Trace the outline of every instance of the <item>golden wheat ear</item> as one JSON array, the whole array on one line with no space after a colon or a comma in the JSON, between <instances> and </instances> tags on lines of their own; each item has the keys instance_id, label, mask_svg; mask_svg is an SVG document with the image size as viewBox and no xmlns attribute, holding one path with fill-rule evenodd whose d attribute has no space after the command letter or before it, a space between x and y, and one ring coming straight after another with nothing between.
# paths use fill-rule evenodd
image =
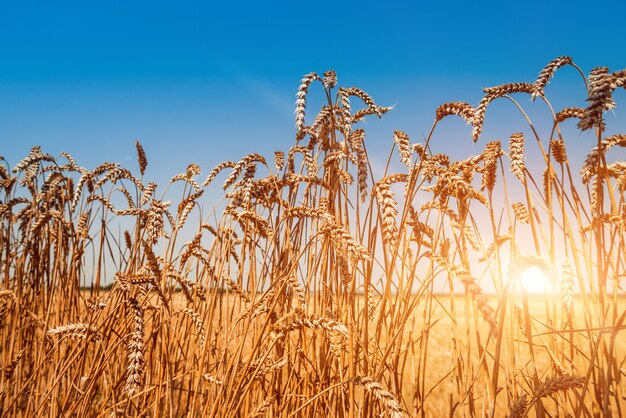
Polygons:
<instances>
[{"instance_id":1,"label":"golden wheat ear","mask_svg":"<svg viewBox=\"0 0 626 418\"><path fill-rule=\"evenodd\" d=\"M527 395L525 394L516 399L510 406L509 411L508 418L522 418L526 416L527 412L528 402Z\"/></svg>"},{"instance_id":2,"label":"golden wheat ear","mask_svg":"<svg viewBox=\"0 0 626 418\"><path fill-rule=\"evenodd\" d=\"M615 102L613 98L613 92L617 87L626 87L626 70L618 71L614 73L609 73L608 67L598 67L591 70L588 80L589 88L589 98L588 96L589 105L585 110L585 116L579 121L578 126L581 130L587 130L595 127L602 131L605 129L603 117L603 112L607 110L612 110L615 106Z\"/></svg>"},{"instance_id":3,"label":"golden wheat ear","mask_svg":"<svg viewBox=\"0 0 626 418\"><path fill-rule=\"evenodd\" d=\"M483 163L481 185L481 191L486 189L489 193L493 192L496 183L498 162L504 153L502 150L500 141L490 141L486 146L482 156L483 158Z\"/></svg>"},{"instance_id":4,"label":"golden wheat ear","mask_svg":"<svg viewBox=\"0 0 626 418\"><path fill-rule=\"evenodd\" d=\"M589 182L599 171L602 164L602 160L608 150L615 146L626 147L626 135L621 134L617 134L601 140L599 144L595 147L592 150L587 156L580 172L582 182L585 184Z\"/></svg>"},{"instance_id":5,"label":"golden wheat ear","mask_svg":"<svg viewBox=\"0 0 626 418\"><path fill-rule=\"evenodd\" d=\"M521 133L515 133L511 135L509 143L509 157L511 162L510 169L513 174L517 178L521 181L524 181L525 173L525 136Z\"/></svg>"},{"instance_id":6,"label":"golden wheat ear","mask_svg":"<svg viewBox=\"0 0 626 418\"><path fill-rule=\"evenodd\" d=\"M135 140L135 144L137 153L139 167L140 169L140 174L143 176L147 167L148 163L147 157L144 149L140 142L137 140Z\"/></svg>"},{"instance_id":7,"label":"golden wheat ear","mask_svg":"<svg viewBox=\"0 0 626 418\"><path fill-rule=\"evenodd\" d=\"M87 324L81 323L77 323L75 324L69 324L56 327L48 330L47 334L52 336L53 335L74 339L85 340L90 339L94 341L99 341L103 339L99 331L93 327Z\"/></svg>"},{"instance_id":8,"label":"golden wheat ear","mask_svg":"<svg viewBox=\"0 0 626 418\"><path fill-rule=\"evenodd\" d=\"M323 73L323 79L322 81L325 88L325 89L329 90L337 86L337 75L335 71L333 70L329 70Z\"/></svg>"},{"instance_id":9,"label":"golden wheat ear","mask_svg":"<svg viewBox=\"0 0 626 418\"><path fill-rule=\"evenodd\" d=\"M484 89L485 94L474 111L473 120L472 118L473 129L472 136L475 143L482 133L486 110L489 104L494 100L503 96L516 93L525 93L532 94L535 90L534 84L528 83L508 83L497 86L489 87Z\"/></svg>"},{"instance_id":10,"label":"golden wheat ear","mask_svg":"<svg viewBox=\"0 0 626 418\"><path fill-rule=\"evenodd\" d=\"M393 136L394 142L398 147L400 155L401 161L409 168L412 160L413 152L409 136L405 132L399 131L395 131Z\"/></svg>"},{"instance_id":11,"label":"golden wheat ear","mask_svg":"<svg viewBox=\"0 0 626 418\"><path fill-rule=\"evenodd\" d=\"M391 418L403 418L405 415L396 398L388 391L384 389L382 385L370 377L368 376L357 376L352 380L355 384L364 388L367 392L372 394L377 400L383 404L390 414Z\"/></svg>"},{"instance_id":12,"label":"golden wheat ear","mask_svg":"<svg viewBox=\"0 0 626 418\"><path fill-rule=\"evenodd\" d=\"M473 124L475 110L470 104L463 102L451 102L440 105L436 110L435 123L450 115L455 115L461 117L469 125Z\"/></svg>"},{"instance_id":13,"label":"golden wheat ear","mask_svg":"<svg viewBox=\"0 0 626 418\"><path fill-rule=\"evenodd\" d=\"M296 128L296 138L300 139L304 138L305 117L306 105L306 97L308 93L308 89L312 82L319 79L318 75L313 72L304 76L298 89L296 96L297 97L296 104L296 111L295 109L296 120L295 124Z\"/></svg>"},{"instance_id":14,"label":"golden wheat ear","mask_svg":"<svg viewBox=\"0 0 626 418\"><path fill-rule=\"evenodd\" d=\"M550 150L553 157L555 161L559 164L565 164L567 160L567 155L564 141L561 139L557 139L550 142Z\"/></svg>"},{"instance_id":15,"label":"golden wheat ear","mask_svg":"<svg viewBox=\"0 0 626 418\"><path fill-rule=\"evenodd\" d=\"M144 365L143 350L144 352L144 315L143 310L139 302L136 298L130 298L128 303L131 313L132 326L127 347L128 353L128 359L127 376L125 390L128 395L131 396L136 393L141 387L143 381Z\"/></svg>"},{"instance_id":16,"label":"golden wheat ear","mask_svg":"<svg viewBox=\"0 0 626 418\"><path fill-rule=\"evenodd\" d=\"M585 110L581 108L575 107L567 107L556 113L555 118L555 123L561 123L568 119L573 118L582 119L585 115Z\"/></svg>"},{"instance_id":17,"label":"golden wheat ear","mask_svg":"<svg viewBox=\"0 0 626 418\"><path fill-rule=\"evenodd\" d=\"M534 100L538 97L544 97L544 89L552 78L557 70L562 67L566 65L573 65L572 58L567 56L562 56L556 58L549 63L544 68L540 73L537 79L534 84L534 90L531 95L531 99Z\"/></svg>"},{"instance_id":18,"label":"golden wheat ear","mask_svg":"<svg viewBox=\"0 0 626 418\"><path fill-rule=\"evenodd\" d=\"M582 388L585 384L586 380L585 377L581 377L568 375L560 375L548 378L544 381L539 383L534 389L533 394L533 398L530 403L531 405L541 398L551 396L557 393L577 388Z\"/></svg>"}]
</instances>

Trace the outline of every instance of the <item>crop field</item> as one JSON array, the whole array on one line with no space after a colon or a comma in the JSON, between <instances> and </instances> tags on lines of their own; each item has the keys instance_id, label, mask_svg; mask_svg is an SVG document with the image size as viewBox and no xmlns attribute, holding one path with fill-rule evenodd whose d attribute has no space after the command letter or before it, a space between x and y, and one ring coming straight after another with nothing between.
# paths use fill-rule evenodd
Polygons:
<instances>
[{"instance_id":1,"label":"crop field","mask_svg":"<svg viewBox=\"0 0 626 418\"><path fill-rule=\"evenodd\" d=\"M150 159L140 142L136 142L137 161L126 167L110 162L86 169L67 152L54 157L38 146L14 166L0 159L0 417L423 417L626 416L626 158L626 135L613 131L608 111L619 106L626 73L598 66L586 74L568 57L558 57L526 81L485 88L480 103L448 102L433 110L434 124L420 141L397 129L389 141L386 167L374 167L368 152L367 127L392 110L359 88L341 86L334 71L306 74L296 92L296 134L291 146L268 156L252 153L224 162L205 173L194 163L164 185L146 181ZM587 107L553 108L547 86L564 68L578 74ZM482 134L495 101L520 113L523 124L511 124L508 138L486 138ZM467 154L462 158L442 153L442 125L466 123Z\"/></svg>"}]
</instances>

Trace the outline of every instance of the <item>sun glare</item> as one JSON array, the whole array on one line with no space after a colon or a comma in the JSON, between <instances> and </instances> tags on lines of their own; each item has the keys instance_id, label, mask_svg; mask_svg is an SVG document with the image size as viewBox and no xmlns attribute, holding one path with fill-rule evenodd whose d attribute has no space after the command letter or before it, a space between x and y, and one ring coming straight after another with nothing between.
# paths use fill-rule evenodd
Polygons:
<instances>
[{"instance_id":1,"label":"sun glare","mask_svg":"<svg viewBox=\"0 0 626 418\"><path fill-rule=\"evenodd\" d=\"M536 266L531 266L521 271L519 278L520 285L525 289L526 293L531 294L551 293L553 289L553 286L548 276L544 270Z\"/></svg>"}]
</instances>

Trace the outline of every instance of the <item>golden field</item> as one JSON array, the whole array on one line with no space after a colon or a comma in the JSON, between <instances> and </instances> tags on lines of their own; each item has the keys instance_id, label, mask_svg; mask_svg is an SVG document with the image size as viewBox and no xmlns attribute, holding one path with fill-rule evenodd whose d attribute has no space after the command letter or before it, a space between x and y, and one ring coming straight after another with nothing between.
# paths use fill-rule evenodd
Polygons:
<instances>
[{"instance_id":1,"label":"golden field","mask_svg":"<svg viewBox=\"0 0 626 418\"><path fill-rule=\"evenodd\" d=\"M624 278L626 274L625 238L626 135L611 132L603 113L616 107L613 92L626 84L626 72L597 67L586 75L566 56L551 61L532 83L510 83L485 89L478 105L449 101L435 110L435 121L425 141L415 143L403 130L394 132L386 167L372 167L363 121L391 111L357 87L339 87L335 72L305 75L296 95L296 144L267 158L255 152L221 164L205 175L195 163L162 186L145 180L149 159L137 141L137 170L107 162L93 169L82 168L68 153L53 158L37 146L17 165L0 164L0 416L298 417L555 416L625 416L626 359ZM578 72L587 89L588 106L554 109L544 88L563 66ZM452 118L464 119L480 151L457 160L442 152L437 128ZM506 141L481 137L493 101L508 103L528 124L512 129ZM534 124L519 96L542 104L549 122L542 130ZM326 102L312 117L306 106L310 93ZM572 141L566 134L576 124L581 133ZM206 198L212 193L222 197L217 203Z\"/></svg>"}]
</instances>

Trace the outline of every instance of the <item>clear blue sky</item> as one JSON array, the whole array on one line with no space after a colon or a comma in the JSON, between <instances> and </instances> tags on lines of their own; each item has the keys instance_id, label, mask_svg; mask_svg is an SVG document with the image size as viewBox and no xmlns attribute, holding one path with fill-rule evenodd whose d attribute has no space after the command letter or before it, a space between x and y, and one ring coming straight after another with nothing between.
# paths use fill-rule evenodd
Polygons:
<instances>
[{"instance_id":1,"label":"clear blue sky","mask_svg":"<svg viewBox=\"0 0 626 418\"><path fill-rule=\"evenodd\" d=\"M123 2L11 1L0 0L0 152L14 165L36 144L52 155L67 150L89 169L104 161L116 161L134 167L134 138L139 139L147 149L152 176L169 178L193 162L201 165L204 174L223 159L235 159L250 152L270 153L294 144L294 95L303 74L336 69L341 85L362 87L380 104L398 106L381 121L368 121L369 143L388 146L394 129L406 130L415 141L430 130L436 106L446 101L462 100L477 104L483 87L513 81L533 81L541 68L554 57L568 54L586 71L595 66L608 66L613 70L626 68L626 1L581 2L395 2L391 1L319 2L189 2L127 1ZM568 68L549 86L549 95L564 105L583 105L582 81ZM470 140L470 129L454 121L446 134L467 153L475 149ZM483 141L499 133L496 126ZM519 116L512 116L512 124L521 123ZM626 104L618 102L617 115Z\"/></svg>"}]
</instances>

